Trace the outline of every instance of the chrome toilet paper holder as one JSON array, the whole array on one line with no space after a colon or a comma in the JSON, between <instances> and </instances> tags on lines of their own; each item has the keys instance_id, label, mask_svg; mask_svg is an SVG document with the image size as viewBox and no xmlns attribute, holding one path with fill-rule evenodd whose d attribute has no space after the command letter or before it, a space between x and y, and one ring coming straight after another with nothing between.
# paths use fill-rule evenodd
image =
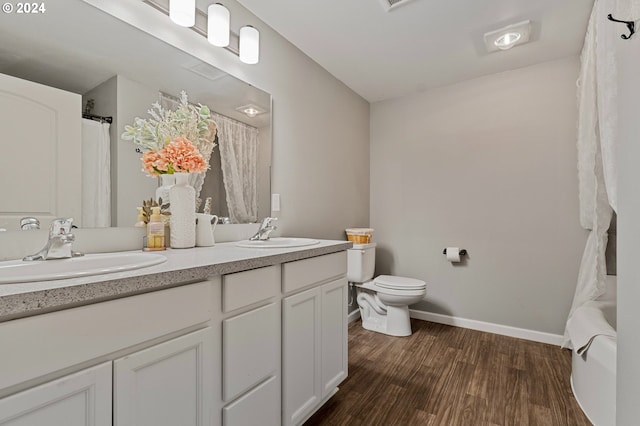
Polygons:
<instances>
[{"instance_id":1,"label":"chrome toilet paper holder","mask_svg":"<svg viewBox=\"0 0 640 426\"><path fill-rule=\"evenodd\" d=\"M459 252L460 256L466 256L467 254L467 250L465 249L460 249ZM443 254L446 255L447 253L447 249L446 247L443 251Z\"/></svg>"}]
</instances>

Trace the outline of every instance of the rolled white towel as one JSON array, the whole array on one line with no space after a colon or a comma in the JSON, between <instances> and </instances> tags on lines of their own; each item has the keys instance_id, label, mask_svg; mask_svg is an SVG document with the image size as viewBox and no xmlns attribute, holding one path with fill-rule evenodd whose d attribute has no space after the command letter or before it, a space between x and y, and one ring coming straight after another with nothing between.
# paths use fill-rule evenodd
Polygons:
<instances>
[{"instance_id":1,"label":"rolled white towel","mask_svg":"<svg viewBox=\"0 0 640 426\"><path fill-rule=\"evenodd\" d=\"M567 324L567 330L573 346L574 350L580 355L587 351L593 340L597 336L602 335L616 338L616 331L607 321L601 309L591 304L587 304L576 309Z\"/></svg>"}]
</instances>

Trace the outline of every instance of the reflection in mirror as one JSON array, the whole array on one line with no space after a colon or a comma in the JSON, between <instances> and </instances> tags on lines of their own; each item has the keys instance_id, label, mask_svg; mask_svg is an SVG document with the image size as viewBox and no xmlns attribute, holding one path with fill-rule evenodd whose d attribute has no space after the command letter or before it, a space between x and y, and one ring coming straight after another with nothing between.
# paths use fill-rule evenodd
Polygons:
<instances>
[{"instance_id":1,"label":"reflection in mirror","mask_svg":"<svg viewBox=\"0 0 640 426\"><path fill-rule=\"evenodd\" d=\"M8 142L0 159L1 180L12 184L4 184L0 194L0 228L18 229L21 217L30 216L38 218L43 229L53 217L73 216L76 225L85 227L132 226L136 220L136 207L154 195L159 182L141 171L140 154L133 143L121 138L125 125L133 124L135 117L148 118L147 112L155 101L173 109L180 92L185 90L191 103L207 105L218 128L217 146L213 151L200 196L203 200L211 196L212 213L236 223L253 222L270 214L271 123L271 98L269 94L237 79L79 0L70 0L49 4L45 15L0 15L0 112L3 137Z\"/></svg>"}]
</instances>

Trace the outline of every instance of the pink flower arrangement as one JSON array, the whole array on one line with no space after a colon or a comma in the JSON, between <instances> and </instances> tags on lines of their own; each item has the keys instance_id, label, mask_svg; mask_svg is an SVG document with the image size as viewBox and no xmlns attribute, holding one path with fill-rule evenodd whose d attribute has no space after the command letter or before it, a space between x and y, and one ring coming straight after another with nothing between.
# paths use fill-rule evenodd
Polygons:
<instances>
[{"instance_id":1,"label":"pink flower arrangement","mask_svg":"<svg viewBox=\"0 0 640 426\"><path fill-rule=\"evenodd\" d=\"M143 154L141 160L143 165L143 169L149 176L156 176L162 174L171 174L179 172L190 173L200 173L206 171L208 166L198 149L187 139L183 137L177 137L159 151L148 151Z\"/></svg>"}]
</instances>

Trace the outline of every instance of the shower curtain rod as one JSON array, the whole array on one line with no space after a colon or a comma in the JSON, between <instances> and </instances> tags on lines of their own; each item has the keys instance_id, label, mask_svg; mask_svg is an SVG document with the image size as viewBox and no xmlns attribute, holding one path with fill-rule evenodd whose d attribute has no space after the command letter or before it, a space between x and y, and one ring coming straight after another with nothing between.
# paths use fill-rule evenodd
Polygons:
<instances>
[{"instance_id":1,"label":"shower curtain rod","mask_svg":"<svg viewBox=\"0 0 640 426\"><path fill-rule=\"evenodd\" d=\"M113 118L109 116L110 117L105 117L92 114L82 113L82 118L88 119L96 121L99 121L103 123L107 123L112 124Z\"/></svg>"}]
</instances>

